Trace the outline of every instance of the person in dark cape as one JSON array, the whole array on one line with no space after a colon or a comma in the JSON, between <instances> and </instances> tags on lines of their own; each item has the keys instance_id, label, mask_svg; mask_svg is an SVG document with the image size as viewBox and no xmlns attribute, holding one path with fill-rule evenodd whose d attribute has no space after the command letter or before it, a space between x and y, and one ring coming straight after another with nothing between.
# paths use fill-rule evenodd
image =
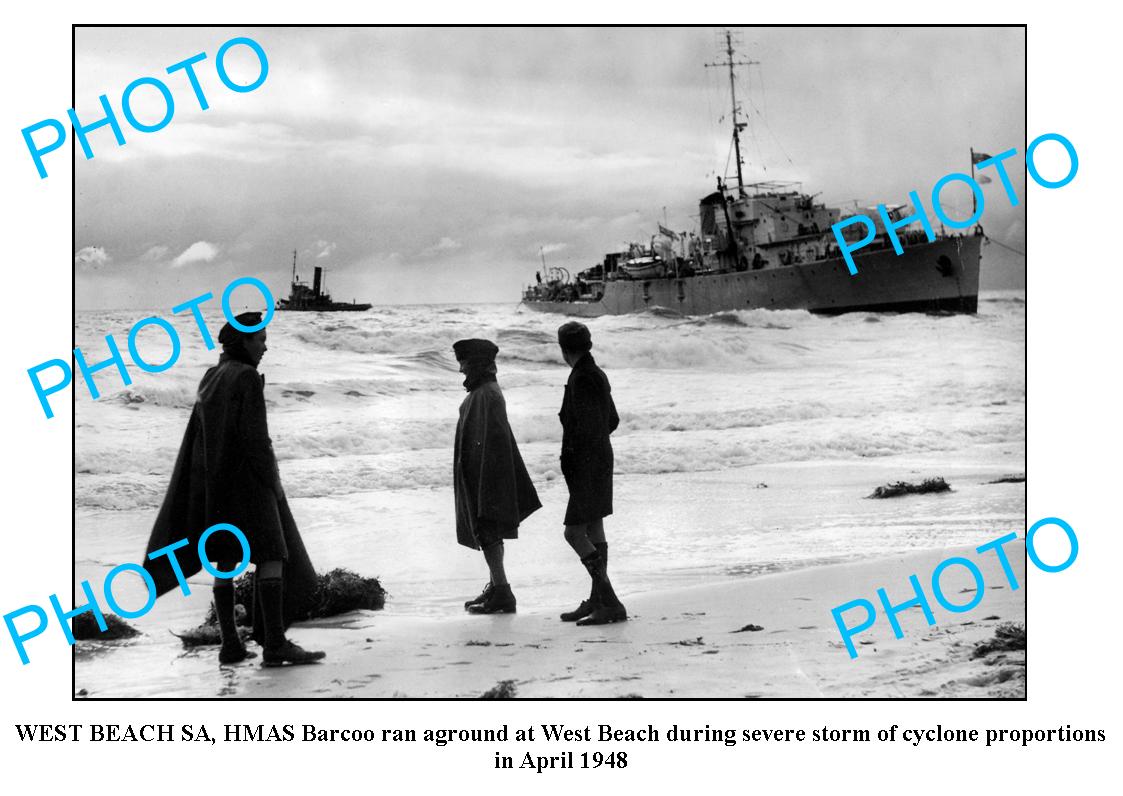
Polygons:
<instances>
[{"instance_id":1,"label":"person in dark cape","mask_svg":"<svg viewBox=\"0 0 1123 796\"><path fill-rule=\"evenodd\" d=\"M218 336L223 350L217 365L208 369L202 379L166 495L151 532L146 553L152 553L186 537L188 544L173 551L184 579L203 569L196 545L207 527L226 522L241 530L249 544L250 561L255 564L254 637L263 646L263 663L268 666L310 663L325 657L323 652L306 651L286 638L285 629L295 620L307 618L318 581L285 497L266 421L264 378L256 369L267 349L265 329L247 334L226 323ZM221 635L220 663L236 663L252 656L237 635L233 580L215 577L213 589L214 607ZM240 541L231 533L215 533L207 539L206 556L222 572L233 572L244 555ZM175 588L180 578L167 554L151 559L146 555L144 566L152 576L158 596ZM235 318L242 326L260 325L261 313L244 313Z\"/></svg>"},{"instance_id":2,"label":"person in dark cape","mask_svg":"<svg viewBox=\"0 0 1123 796\"><path fill-rule=\"evenodd\" d=\"M517 538L519 524L542 505L521 457L507 418L505 400L497 384L495 358L499 348L489 340L469 339L457 341L453 349L465 379L463 384L468 394L460 406L454 446L454 469L453 476L457 538L460 544L483 552L490 574L489 582L479 596L465 603L465 610L475 614L515 613L516 602L504 570L504 540Z\"/></svg>"},{"instance_id":3,"label":"person in dark cape","mask_svg":"<svg viewBox=\"0 0 1123 796\"><path fill-rule=\"evenodd\" d=\"M607 377L597 365L591 353L592 343L589 328L573 320L558 328L558 340L563 358L571 368L559 416L563 429L560 464L570 495L564 520L564 537L580 559L592 581L590 595L577 609L562 614L560 619L582 625L591 625L625 621L627 617L625 608L616 595L607 574L608 547L602 519L612 513L614 456L609 435L618 427L619 421Z\"/></svg>"}]
</instances>

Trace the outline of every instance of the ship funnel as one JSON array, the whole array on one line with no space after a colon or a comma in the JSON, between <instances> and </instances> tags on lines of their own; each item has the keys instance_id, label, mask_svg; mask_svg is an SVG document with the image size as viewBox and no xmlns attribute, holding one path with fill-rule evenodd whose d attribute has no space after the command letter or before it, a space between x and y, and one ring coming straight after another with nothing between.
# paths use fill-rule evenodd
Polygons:
<instances>
[{"instance_id":1,"label":"ship funnel","mask_svg":"<svg viewBox=\"0 0 1123 796\"><path fill-rule=\"evenodd\" d=\"M322 268L317 266L314 270L313 292L314 296L319 297L321 292Z\"/></svg>"}]
</instances>

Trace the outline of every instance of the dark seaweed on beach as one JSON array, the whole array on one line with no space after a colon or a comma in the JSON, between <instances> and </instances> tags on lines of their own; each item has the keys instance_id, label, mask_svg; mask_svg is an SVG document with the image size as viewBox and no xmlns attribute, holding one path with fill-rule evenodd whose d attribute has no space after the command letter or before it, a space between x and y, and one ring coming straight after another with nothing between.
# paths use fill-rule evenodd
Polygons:
<instances>
[{"instance_id":1,"label":"dark seaweed on beach","mask_svg":"<svg viewBox=\"0 0 1123 796\"><path fill-rule=\"evenodd\" d=\"M753 632L762 631L764 628L761 626L753 624L748 624L737 630L731 631L733 633L749 632Z\"/></svg>"},{"instance_id":2,"label":"dark seaweed on beach","mask_svg":"<svg viewBox=\"0 0 1123 796\"><path fill-rule=\"evenodd\" d=\"M235 598L235 617L238 625L248 627L252 626L253 584L254 572L248 572L234 580ZM187 636L203 637L204 628L212 628L217 640L217 618L213 605L208 606L208 611L202 625L183 634L174 634L183 639L186 646L190 646L186 640ZM215 643L220 643L216 640L212 642L201 641L196 644Z\"/></svg>"},{"instance_id":3,"label":"dark seaweed on beach","mask_svg":"<svg viewBox=\"0 0 1123 796\"><path fill-rule=\"evenodd\" d=\"M693 640L682 640L674 642L669 642L670 644L680 646L704 646L705 644L701 636Z\"/></svg>"},{"instance_id":4,"label":"dark seaweed on beach","mask_svg":"<svg viewBox=\"0 0 1123 796\"><path fill-rule=\"evenodd\" d=\"M381 610L385 605L386 593L377 578L365 578L347 569L338 568L320 576L314 608L310 618L326 617L361 609L368 610Z\"/></svg>"},{"instance_id":5,"label":"dark seaweed on beach","mask_svg":"<svg viewBox=\"0 0 1123 796\"><path fill-rule=\"evenodd\" d=\"M995 629L995 634L994 638L977 645L971 655L972 659L983 657L993 652L1008 651L1026 651L1026 630L1024 625L1011 622L1005 622L998 625Z\"/></svg>"},{"instance_id":6,"label":"dark seaweed on beach","mask_svg":"<svg viewBox=\"0 0 1123 796\"><path fill-rule=\"evenodd\" d=\"M307 619L329 617L355 610L380 610L384 607L387 594L377 578L366 578L344 568L336 568L327 573L319 574L316 592ZM247 572L234 581L235 593L236 617L239 625L252 626L252 616L254 572ZM217 620L212 604L202 625L215 627Z\"/></svg>"},{"instance_id":7,"label":"dark seaweed on beach","mask_svg":"<svg viewBox=\"0 0 1123 796\"><path fill-rule=\"evenodd\" d=\"M384 608L387 594L377 578L366 578L344 568L337 568L318 576L318 583L311 609L305 619L313 619L333 616L356 610L379 610ZM254 572L248 572L234 580L236 621L241 627L252 627L252 617ZM219 644L217 617L211 604L202 624L183 633L173 633L188 647L203 645Z\"/></svg>"},{"instance_id":8,"label":"dark seaweed on beach","mask_svg":"<svg viewBox=\"0 0 1123 796\"><path fill-rule=\"evenodd\" d=\"M199 646L216 646L220 644L221 640L217 624L203 624L182 633L177 633L170 631L175 636L180 639L184 646L188 648ZM239 638L244 642L249 640L252 632L249 627L238 627Z\"/></svg>"},{"instance_id":9,"label":"dark seaweed on beach","mask_svg":"<svg viewBox=\"0 0 1123 796\"><path fill-rule=\"evenodd\" d=\"M935 493L951 491L950 485L941 477L926 479L918 485L901 481L876 488L869 498L880 499L895 497L908 494L916 494Z\"/></svg>"},{"instance_id":10,"label":"dark seaweed on beach","mask_svg":"<svg viewBox=\"0 0 1123 796\"><path fill-rule=\"evenodd\" d=\"M1018 474L1016 475L1006 475L994 480L986 482L988 484L1017 483L1023 483L1027 480L1025 474Z\"/></svg>"},{"instance_id":11,"label":"dark seaweed on beach","mask_svg":"<svg viewBox=\"0 0 1123 796\"><path fill-rule=\"evenodd\" d=\"M89 613L83 613L72 618L72 635L76 641L93 640L103 641L124 639L140 635L140 631L127 624L124 620L113 614L105 614L104 619L108 630L102 631L93 615Z\"/></svg>"},{"instance_id":12,"label":"dark seaweed on beach","mask_svg":"<svg viewBox=\"0 0 1123 796\"><path fill-rule=\"evenodd\" d=\"M515 699L517 692L517 688L513 680L503 680L480 696L479 699Z\"/></svg>"}]
</instances>

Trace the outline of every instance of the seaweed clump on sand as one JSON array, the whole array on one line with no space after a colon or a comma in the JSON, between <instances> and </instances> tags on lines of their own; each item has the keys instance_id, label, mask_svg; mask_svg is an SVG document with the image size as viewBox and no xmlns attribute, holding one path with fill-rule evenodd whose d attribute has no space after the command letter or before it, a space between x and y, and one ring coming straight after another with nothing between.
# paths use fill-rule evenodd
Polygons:
<instances>
[{"instance_id":1,"label":"seaweed clump on sand","mask_svg":"<svg viewBox=\"0 0 1123 796\"><path fill-rule=\"evenodd\" d=\"M113 614L105 614L104 619L107 626L105 631L101 630L95 617L89 613L82 613L72 618L72 635L76 641L94 640L109 641L130 638L140 635L140 631L132 627L119 617Z\"/></svg>"},{"instance_id":2,"label":"seaweed clump on sand","mask_svg":"<svg viewBox=\"0 0 1123 796\"><path fill-rule=\"evenodd\" d=\"M1010 483L1022 483L1026 482L1026 478L1025 474L1014 474L1010 475L1006 475L994 480L986 482L988 485Z\"/></svg>"},{"instance_id":3,"label":"seaweed clump on sand","mask_svg":"<svg viewBox=\"0 0 1123 796\"><path fill-rule=\"evenodd\" d=\"M377 578L366 578L346 569L338 568L318 575L318 583L306 619L329 617L355 610L379 610L384 608L387 594ZM247 628L252 627L252 614L254 583L254 572L248 572L234 580L236 621L240 628L239 633L244 639L249 633ZM216 614L212 604L202 624L181 634L175 633L185 646L216 645L220 643Z\"/></svg>"},{"instance_id":4,"label":"seaweed clump on sand","mask_svg":"<svg viewBox=\"0 0 1123 796\"><path fill-rule=\"evenodd\" d=\"M869 498L880 499L896 497L908 494L921 494L947 492L952 491L950 486L942 477L928 478L919 484L900 481L876 488Z\"/></svg>"},{"instance_id":5,"label":"seaweed clump on sand","mask_svg":"<svg viewBox=\"0 0 1123 796\"><path fill-rule=\"evenodd\" d=\"M503 680L480 696L479 699L515 699L517 690L514 680Z\"/></svg>"},{"instance_id":6,"label":"seaweed clump on sand","mask_svg":"<svg viewBox=\"0 0 1123 796\"><path fill-rule=\"evenodd\" d=\"M213 605L211 605L204 622L196 627L181 633L170 632L182 641L185 647L216 645L221 644L221 638ZM240 603L235 605L235 619L238 626L238 636L244 642L248 640L252 633L251 628L252 622L248 619L249 615L246 607Z\"/></svg>"},{"instance_id":7,"label":"seaweed clump on sand","mask_svg":"<svg viewBox=\"0 0 1123 796\"><path fill-rule=\"evenodd\" d=\"M355 610L381 610L385 605L386 593L377 578L365 578L347 569L337 568L320 575L313 609L310 613L310 618L333 616Z\"/></svg>"},{"instance_id":8,"label":"seaweed clump on sand","mask_svg":"<svg viewBox=\"0 0 1123 796\"><path fill-rule=\"evenodd\" d=\"M977 645L971 655L972 659L981 658L994 652L1017 651L1026 651L1026 630L1024 625L1011 622L1004 622L996 627L994 637Z\"/></svg>"}]
</instances>

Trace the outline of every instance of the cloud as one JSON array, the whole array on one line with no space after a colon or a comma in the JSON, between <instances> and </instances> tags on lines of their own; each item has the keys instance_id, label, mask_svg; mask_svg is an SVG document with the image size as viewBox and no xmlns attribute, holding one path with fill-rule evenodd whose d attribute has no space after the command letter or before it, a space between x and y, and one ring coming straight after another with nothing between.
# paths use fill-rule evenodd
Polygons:
<instances>
[{"instance_id":1,"label":"cloud","mask_svg":"<svg viewBox=\"0 0 1123 796\"><path fill-rule=\"evenodd\" d=\"M200 241L191 245L172 261L172 267L181 267L188 264L199 262L211 262L217 255L219 251L217 247L205 241Z\"/></svg>"},{"instance_id":2,"label":"cloud","mask_svg":"<svg viewBox=\"0 0 1123 796\"><path fill-rule=\"evenodd\" d=\"M92 268L107 264L111 259L104 249L105 248L94 246L86 246L78 251L74 257L74 261L77 265L86 266Z\"/></svg>"},{"instance_id":3,"label":"cloud","mask_svg":"<svg viewBox=\"0 0 1123 796\"><path fill-rule=\"evenodd\" d=\"M319 252L315 255L317 259L322 259L330 256L336 250L336 244L333 242L329 242L322 240L318 240L314 247Z\"/></svg>"},{"instance_id":4,"label":"cloud","mask_svg":"<svg viewBox=\"0 0 1123 796\"><path fill-rule=\"evenodd\" d=\"M175 120L163 134L129 140L128 146L106 147L97 150L97 156L106 160L118 162L157 157L165 158L216 159L236 161L253 164L263 164L307 154L317 144L288 126L266 122L237 122L226 125L209 122L192 122Z\"/></svg>"},{"instance_id":5,"label":"cloud","mask_svg":"<svg viewBox=\"0 0 1123 796\"><path fill-rule=\"evenodd\" d=\"M156 245L148 249L139 259L143 262L158 262L164 260L169 251L169 247L164 245Z\"/></svg>"},{"instance_id":6,"label":"cloud","mask_svg":"<svg viewBox=\"0 0 1123 796\"><path fill-rule=\"evenodd\" d=\"M433 255L453 251L462 248L463 244L447 236L443 236L437 243L429 247L422 252L422 255Z\"/></svg>"}]
</instances>

